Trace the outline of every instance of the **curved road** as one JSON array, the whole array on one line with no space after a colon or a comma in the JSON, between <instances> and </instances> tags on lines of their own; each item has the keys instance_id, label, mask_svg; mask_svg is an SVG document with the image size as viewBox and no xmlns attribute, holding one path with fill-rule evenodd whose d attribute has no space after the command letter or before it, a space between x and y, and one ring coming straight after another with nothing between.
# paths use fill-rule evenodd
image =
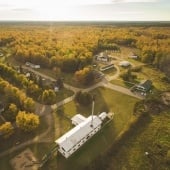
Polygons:
<instances>
[{"instance_id":1,"label":"curved road","mask_svg":"<svg viewBox=\"0 0 170 170\"><path fill-rule=\"evenodd\" d=\"M0 152L0 157L7 155L21 148L29 145L35 143L41 143L50 142L50 139L46 138L45 138L52 129L52 122L54 121L52 116L51 112L58 107L70 102L74 99L75 95L74 93L74 95L63 100L55 104L50 106L46 105L42 105L37 103L37 107L36 112L40 116L46 116L46 122L47 120L48 127L45 132L44 132L37 136L25 142L20 144L21 145L14 146L11 148L1 153ZM116 79L119 75L120 71L118 66L115 66L115 67L117 71L115 75L113 76L107 76L102 79L100 83L95 84L90 87L85 89L74 87L70 85L64 83L64 87L68 89L73 91L75 93L79 91L88 92L93 90L98 87L106 87L111 89L125 94L131 96L135 97L139 99L142 99L142 97L135 94L130 91L129 89L110 83L111 80ZM54 81L55 81L55 79L49 76L39 72L29 67L24 66L22 67L46 79L48 79Z\"/></svg>"}]
</instances>

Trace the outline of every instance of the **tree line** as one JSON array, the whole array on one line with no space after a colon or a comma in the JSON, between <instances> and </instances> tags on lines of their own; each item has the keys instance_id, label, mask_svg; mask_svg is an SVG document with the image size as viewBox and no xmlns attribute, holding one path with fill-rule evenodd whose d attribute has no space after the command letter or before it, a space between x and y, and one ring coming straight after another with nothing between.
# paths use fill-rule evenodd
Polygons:
<instances>
[{"instance_id":1,"label":"tree line","mask_svg":"<svg viewBox=\"0 0 170 170\"><path fill-rule=\"evenodd\" d=\"M136 48L140 50L139 54L141 61L147 63L152 64L156 67L163 71L168 75L170 75L169 66L170 57L169 55L170 51L169 47L170 39L170 34L169 27L149 27L141 26L135 27L131 26L125 27L122 26L110 27L106 25L103 27L92 25L94 26L70 26L72 25L64 26L63 25L57 26L55 25L50 28L46 26L31 25L28 27L24 25L14 27L10 28L7 25L5 28L1 28L0 37L0 46L6 46L11 48L13 52L12 55L15 59L23 63L27 62L31 62L35 64L39 64L43 67L53 69L57 67L64 72L74 72L82 69L92 63L93 56L100 51L106 49L110 50L119 51L121 46L124 46Z\"/></svg>"}]
</instances>

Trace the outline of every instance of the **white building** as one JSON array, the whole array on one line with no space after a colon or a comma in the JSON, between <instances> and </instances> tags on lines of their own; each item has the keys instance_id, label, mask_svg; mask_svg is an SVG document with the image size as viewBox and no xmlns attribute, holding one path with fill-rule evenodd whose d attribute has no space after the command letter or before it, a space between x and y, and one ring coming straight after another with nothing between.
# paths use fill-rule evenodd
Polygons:
<instances>
[{"instance_id":1,"label":"white building","mask_svg":"<svg viewBox=\"0 0 170 170\"><path fill-rule=\"evenodd\" d=\"M134 59L138 59L138 56L137 55L133 55L128 58Z\"/></svg>"},{"instance_id":2,"label":"white building","mask_svg":"<svg viewBox=\"0 0 170 170\"><path fill-rule=\"evenodd\" d=\"M29 62L26 62L25 65L32 68L39 69L40 67L40 65L36 65Z\"/></svg>"},{"instance_id":3,"label":"white building","mask_svg":"<svg viewBox=\"0 0 170 170\"><path fill-rule=\"evenodd\" d=\"M77 125L81 123L87 119L82 115L80 114L76 114L75 116L71 118L72 122L72 124L76 126Z\"/></svg>"},{"instance_id":4,"label":"white building","mask_svg":"<svg viewBox=\"0 0 170 170\"><path fill-rule=\"evenodd\" d=\"M98 55L96 55L96 60L99 61L104 62L108 62L109 60L109 56L105 53L101 52L103 53L101 53Z\"/></svg>"},{"instance_id":5,"label":"white building","mask_svg":"<svg viewBox=\"0 0 170 170\"><path fill-rule=\"evenodd\" d=\"M119 66L126 67L130 66L131 65L130 62L126 61L121 61L119 64Z\"/></svg>"},{"instance_id":6,"label":"white building","mask_svg":"<svg viewBox=\"0 0 170 170\"><path fill-rule=\"evenodd\" d=\"M76 125L76 126L58 139L54 142L58 145L58 151L66 158L68 158L70 156L77 150L86 142L95 134L101 129L102 121L106 118L107 114L104 112L99 115L100 116L92 115L87 118L79 114L76 115L71 119L73 124Z\"/></svg>"}]
</instances>

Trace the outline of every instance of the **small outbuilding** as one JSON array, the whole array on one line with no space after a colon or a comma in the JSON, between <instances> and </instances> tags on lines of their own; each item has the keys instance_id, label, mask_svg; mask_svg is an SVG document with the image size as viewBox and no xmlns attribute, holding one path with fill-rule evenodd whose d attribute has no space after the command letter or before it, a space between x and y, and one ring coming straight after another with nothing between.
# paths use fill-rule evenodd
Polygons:
<instances>
[{"instance_id":1,"label":"small outbuilding","mask_svg":"<svg viewBox=\"0 0 170 170\"><path fill-rule=\"evenodd\" d=\"M109 62L110 61L110 57L105 53L103 52L98 55L96 55L96 60L98 61L105 62Z\"/></svg>"},{"instance_id":2,"label":"small outbuilding","mask_svg":"<svg viewBox=\"0 0 170 170\"><path fill-rule=\"evenodd\" d=\"M128 61L121 61L119 64L119 66L126 67L130 66L132 64Z\"/></svg>"},{"instance_id":3,"label":"small outbuilding","mask_svg":"<svg viewBox=\"0 0 170 170\"><path fill-rule=\"evenodd\" d=\"M104 71L109 69L114 68L114 64L110 64L106 66L100 68L100 71Z\"/></svg>"},{"instance_id":4,"label":"small outbuilding","mask_svg":"<svg viewBox=\"0 0 170 170\"><path fill-rule=\"evenodd\" d=\"M137 55L133 55L128 58L134 59L138 59L139 57Z\"/></svg>"}]
</instances>

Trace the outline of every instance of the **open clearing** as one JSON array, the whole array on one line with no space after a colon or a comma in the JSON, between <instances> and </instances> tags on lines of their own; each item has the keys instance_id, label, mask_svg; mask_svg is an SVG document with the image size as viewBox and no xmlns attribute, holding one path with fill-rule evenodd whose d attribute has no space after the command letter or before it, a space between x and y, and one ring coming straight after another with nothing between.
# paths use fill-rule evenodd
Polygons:
<instances>
[{"instance_id":1,"label":"open clearing","mask_svg":"<svg viewBox=\"0 0 170 170\"><path fill-rule=\"evenodd\" d=\"M169 170L168 166L167 155L167 154L170 149L170 134L169 136L170 128L170 111L165 112L161 113L158 115L150 115L146 116L142 122L143 122L140 126L136 128L131 130L131 135L130 135L124 140L125 146L121 145L117 151L117 152L112 155L109 155L110 158L107 157L105 158L109 164L108 169L114 170L125 169L131 169L144 170L144 169L148 170L152 169L157 170ZM150 154L148 156L144 153L147 152Z\"/></svg>"},{"instance_id":2,"label":"open clearing","mask_svg":"<svg viewBox=\"0 0 170 170\"><path fill-rule=\"evenodd\" d=\"M44 166L44 169L48 168L52 169L56 168L59 170L66 170L71 168L75 170L79 170L89 164L98 156L109 149L117 136L126 128L130 120L133 119L133 109L134 105L138 100L132 97L104 88L98 88L91 92L96 95L95 110L95 114L98 114L103 111L109 111L115 113L113 120L108 124L98 133L90 140L78 151L72 156L67 160L63 156L59 155ZM56 131L54 140L56 139L67 131L72 127L70 119L74 114L80 113L87 117L87 116L91 114L91 106L85 107L78 105L73 101L59 108L55 114L54 112L55 120L55 129Z\"/></svg>"}]
</instances>

